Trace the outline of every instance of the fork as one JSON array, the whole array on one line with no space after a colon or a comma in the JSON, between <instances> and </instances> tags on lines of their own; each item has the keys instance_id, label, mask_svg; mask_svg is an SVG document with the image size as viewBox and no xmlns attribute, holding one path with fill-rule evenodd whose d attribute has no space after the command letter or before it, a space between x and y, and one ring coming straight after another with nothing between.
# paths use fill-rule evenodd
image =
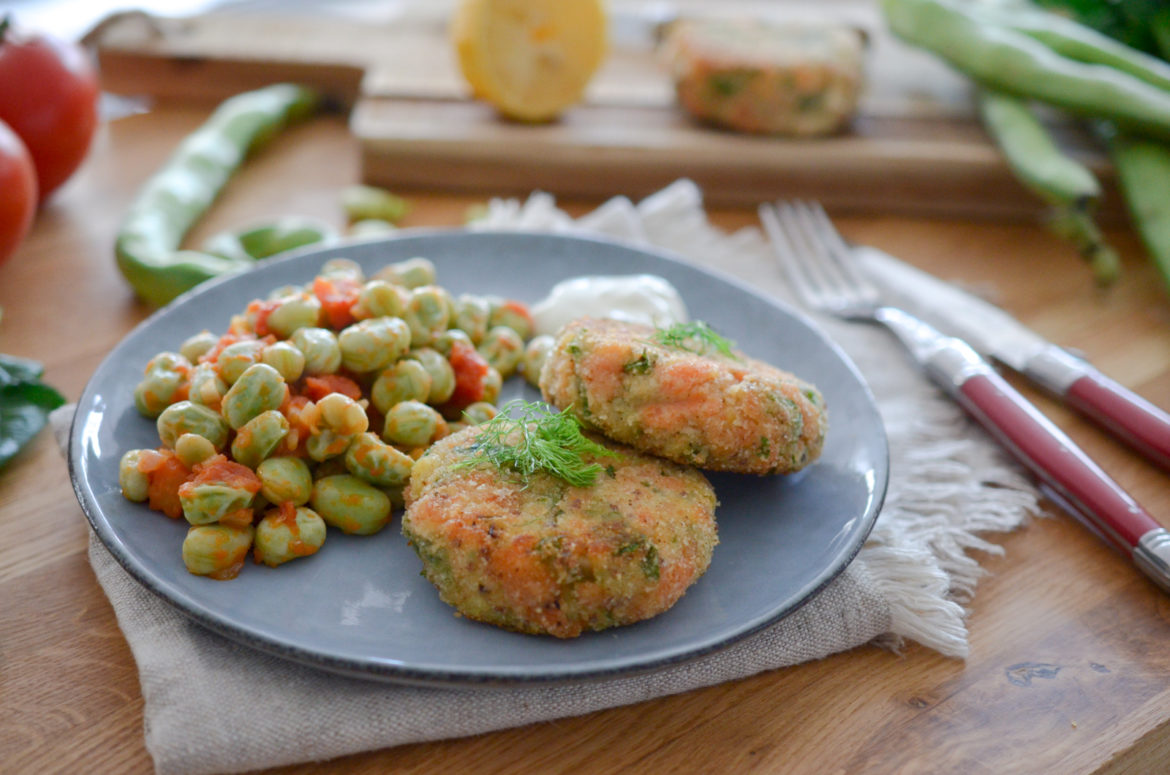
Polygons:
<instances>
[{"instance_id":1,"label":"fork","mask_svg":"<svg viewBox=\"0 0 1170 775\"><path fill-rule=\"evenodd\" d=\"M1049 497L1130 559L1162 588L1170 593L1170 531L1166 530L1056 426L1000 376L973 348L957 338L947 336L902 309L883 304L880 293L857 266L853 253L819 203L798 201L761 205L758 212L776 256L793 289L807 306L845 319L877 322L893 332L920 366L1018 460L1034 474Z\"/></svg>"}]
</instances>

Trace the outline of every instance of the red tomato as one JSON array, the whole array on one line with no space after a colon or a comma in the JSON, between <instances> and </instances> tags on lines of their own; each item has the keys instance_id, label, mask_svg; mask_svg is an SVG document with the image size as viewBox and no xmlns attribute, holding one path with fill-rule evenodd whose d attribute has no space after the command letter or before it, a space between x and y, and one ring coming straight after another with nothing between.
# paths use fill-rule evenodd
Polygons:
<instances>
[{"instance_id":1,"label":"red tomato","mask_svg":"<svg viewBox=\"0 0 1170 775\"><path fill-rule=\"evenodd\" d=\"M29 229L35 214L37 199L37 183L33 162L29 153L20 139L4 122L0 120L0 263L7 259L22 242Z\"/></svg>"},{"instance_id":2,"label":"red tomato","mask_svg":"<svg viewBox=\"0 0 1170 775\"><path fill-rule=\"evenodd\" d=\"M455 378L455 388L450 398L442 407L444 414L451 413L455 416L472 403L482 400L484 395L484 379L490 368L486 359L470 344L457 340L453 342L448 360L454 372Z\"/></svg>"},{"instance_id":3,"label":"red tomato","mask_svg":"<svg viewBox=\"0 0 1170 775\"><path fill-rule=\"evenodd\" d=\"M86 155L98 123L97 107L99 87L96 71L86 51L78 45L42 35L13 30L7 19L0 20L0 120L6 121L25 143L36 167L40 200L44 200L74 173Z\"/></svg>"},{"instance_id":4,"label":"red tomato","mask_svg":"<svg viewBox=\"0 0 1170 775\"><path fill-rule=\"evenodd\" d=\"M311 289L321 303L326 319L334 329L340 330L354 322L352 308L357 303L362 285L351 278L332 278L317 276Z\"/></svg>"}]
</instances>

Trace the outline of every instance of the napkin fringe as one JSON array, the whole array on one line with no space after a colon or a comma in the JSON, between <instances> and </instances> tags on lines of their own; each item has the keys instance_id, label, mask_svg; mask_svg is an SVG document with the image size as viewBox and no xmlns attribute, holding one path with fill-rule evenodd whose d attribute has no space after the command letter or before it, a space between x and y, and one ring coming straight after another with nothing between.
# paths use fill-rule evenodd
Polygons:
<instances>
[{"instance_id":1,"label":"napkin fringe","mask_svg":"<svg viewBox=\"0 0 1170 775\"><path fill-rule=\"evenodd\" d=\"M899 651L908 638L950 657L965 659L968 655L968 632L964 622L965 612L961 605L946 597L950 584L949 577L926 549L875 545L867 548L864 556L866 568L874 585L885 597L890 609L890 632L876 640L874 644Z\"/></svg>"}]
</instances>

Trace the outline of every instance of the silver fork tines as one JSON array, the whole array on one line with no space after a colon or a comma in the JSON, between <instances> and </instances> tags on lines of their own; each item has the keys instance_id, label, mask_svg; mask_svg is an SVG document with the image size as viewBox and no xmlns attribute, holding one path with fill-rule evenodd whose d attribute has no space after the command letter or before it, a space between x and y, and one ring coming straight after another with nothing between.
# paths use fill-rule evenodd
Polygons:
<instances>
[{"instance_id":1,"label":"silver fork tines","mask_svg":"<svg viewBox=\"0 0 1170 775\"><path fill-rule=\"evenodd\" d=\"M832 224L820 203L798 201L779 202L774 205L762 204L759 208L759 215L774 249L777 259L793 288L808 306L846 317L871 317L878 302L878 290L859 270L848 246Z\"/></svg>"}]
</instances>

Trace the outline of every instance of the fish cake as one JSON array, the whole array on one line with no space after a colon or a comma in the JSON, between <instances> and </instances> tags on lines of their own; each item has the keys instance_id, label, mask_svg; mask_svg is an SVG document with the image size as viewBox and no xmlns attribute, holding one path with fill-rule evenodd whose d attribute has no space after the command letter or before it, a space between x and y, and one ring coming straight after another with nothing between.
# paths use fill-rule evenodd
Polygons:
<instances>
[{"instance_id":1,"label":"fish cake","mask_svg":"<svg viewBox=\"0 0 1170 775\"><path fill-rule=\"evenodd\" d=\"M863 36L858 30L835 23L794 22L770 23L754 19L681 20L670 27L663 51L670 64L678 102L684 109L701 121L744 132L809 137L839 132L855 115L863 82Z\"/></svg>"},{"instance_id":2,"label":"fish cake","mask_svg":"<svg viewBox=\"0 0 1170 775\"><path fill-rule=\"evenodd\" d=\"M606 319L583 318L567 324L560 332L541 372L540 385L545 400L576 415L585 427L647 453L704 469L756 474L792 473L820 457L828 424L824 398L815 386L789 373L740 353L693 346L693 350L661 344L652 327Z\"/></svg>"},{"instance_id":3,"label":"fish cake","mask_svg":"<svg viewBox=\"0 0 1170 775\"><path fill-rule=\"evenodd\" d=\"M600 630L646 619L668 610L707 569L717 542L714 489L701 473L612 444L620 457L582 457L604 467L590 486L576 486L541 470L526 478L474 456L484 426L472 426L435 443L413 466L401 529L422 561L423 575L437 587L440 597L465 617L519 632L573 638L588 630Z\"/></svg>"}]
</instances>

